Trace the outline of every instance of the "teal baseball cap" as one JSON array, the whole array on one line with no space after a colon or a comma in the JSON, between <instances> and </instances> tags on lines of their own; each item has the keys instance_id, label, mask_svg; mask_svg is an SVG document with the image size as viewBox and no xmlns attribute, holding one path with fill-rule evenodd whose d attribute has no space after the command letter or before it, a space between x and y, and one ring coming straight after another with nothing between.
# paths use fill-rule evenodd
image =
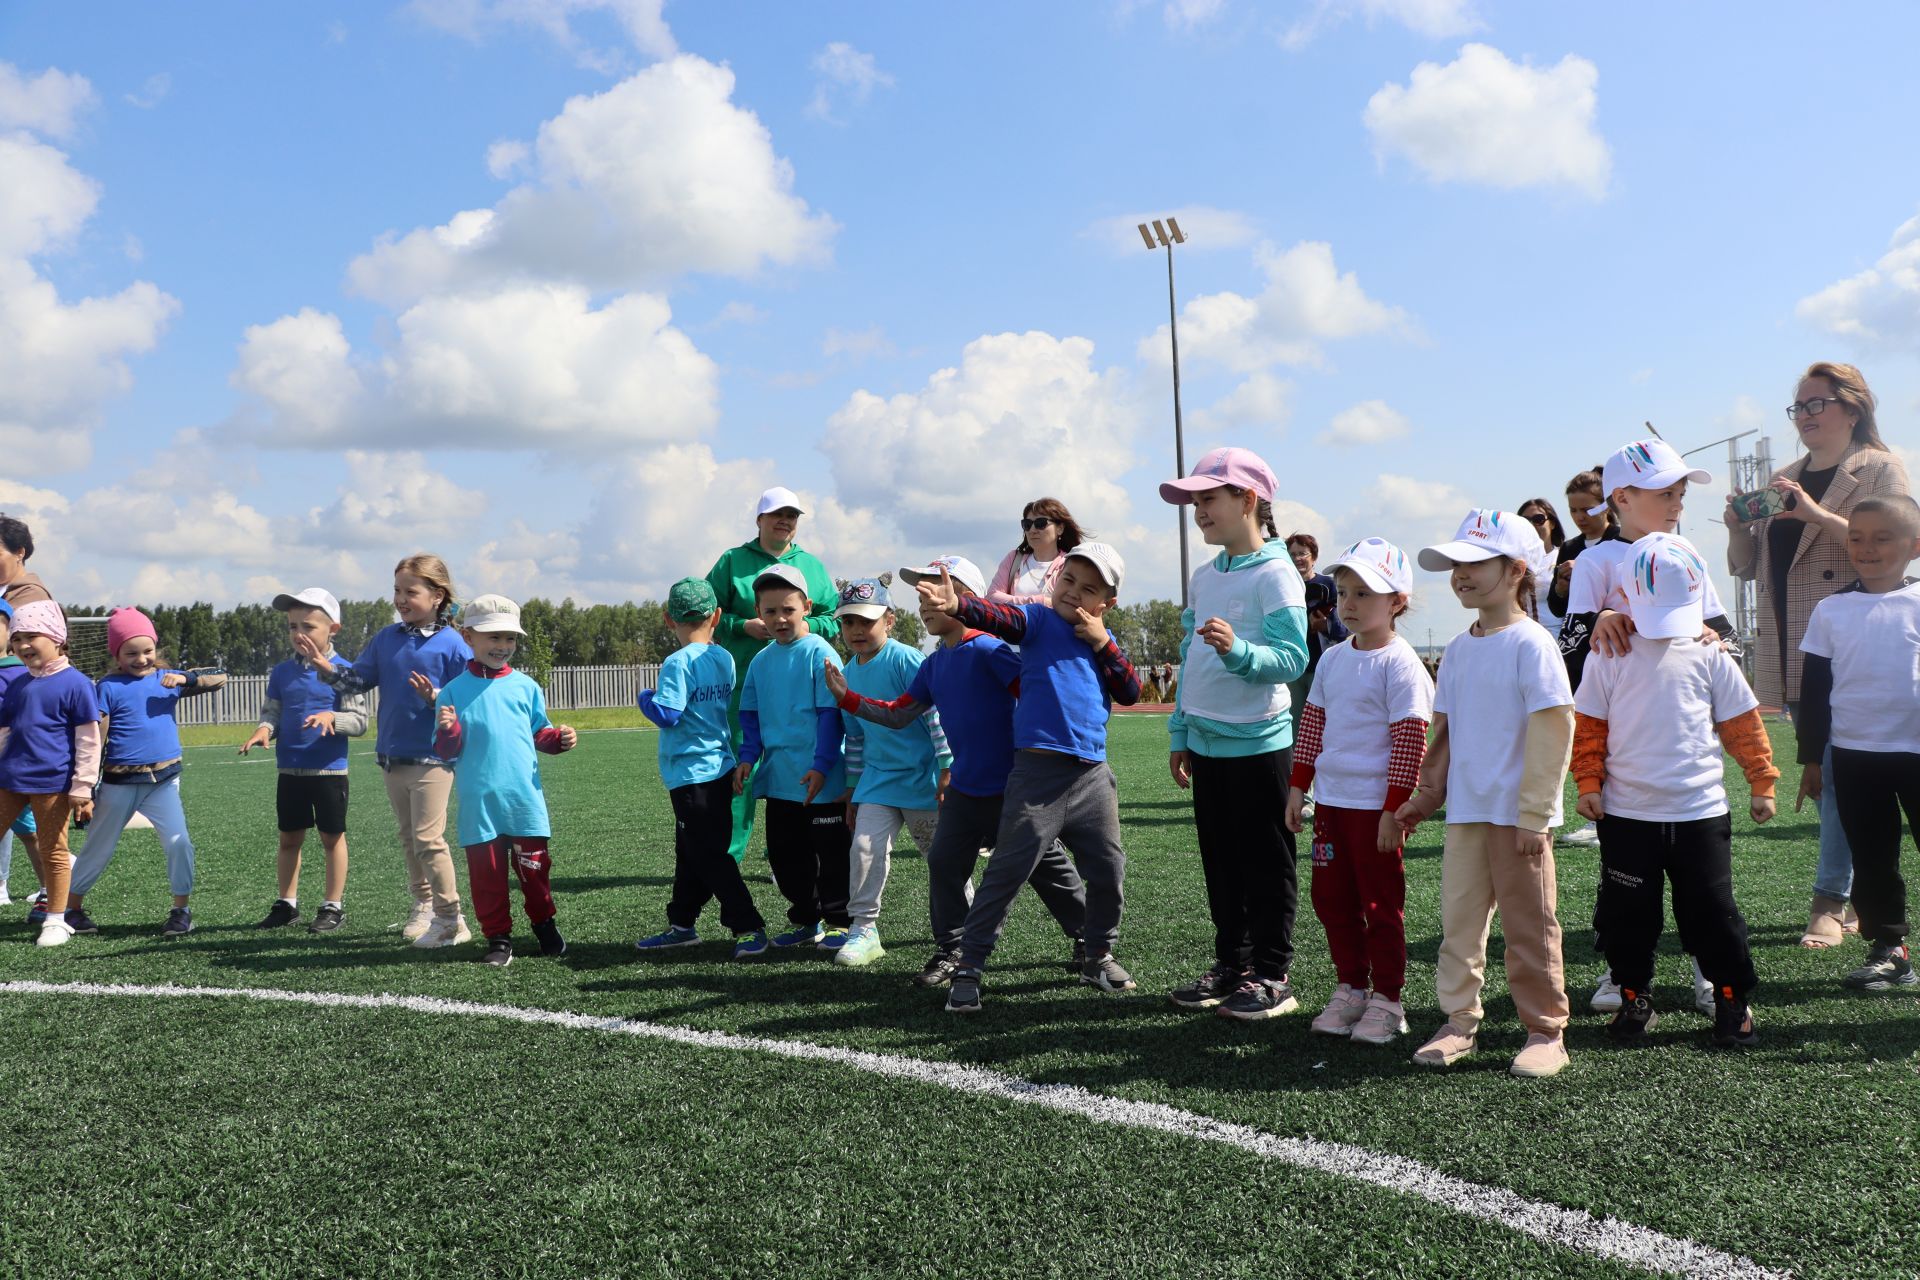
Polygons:
<instances>
[{"instance_id":1,"label":"teal baseball cap","mask_svg":"<svg viewBox=\"0 0 1920 1280\"><path fill-rule=\"evenodd\" d=\"M674 583L668 594L666 606L668 614L676 620L694 620L708 617L718 605L716 594L710 584L704 578L686 577Z\"/></svg>"}]
</instances>

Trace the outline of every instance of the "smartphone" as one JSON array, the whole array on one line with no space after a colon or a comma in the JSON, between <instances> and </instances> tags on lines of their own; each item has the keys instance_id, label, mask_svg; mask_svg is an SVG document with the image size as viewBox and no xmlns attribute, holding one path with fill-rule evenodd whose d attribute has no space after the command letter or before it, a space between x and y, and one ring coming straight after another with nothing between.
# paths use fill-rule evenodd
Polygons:
<instances>
[{"instance_id":1,"label":"smartphone","mask_svg":"<svg viewBox=\"0 0 1920 1280\"><path fill-rule=\"evenodd\" d=\"M1792 505L1792 499L1784 495L1778 490L1770 488L1734 495L1731 502L1736 518L1742 522L1749 522L1778 515Z\"/></svg>"}]
</instances>

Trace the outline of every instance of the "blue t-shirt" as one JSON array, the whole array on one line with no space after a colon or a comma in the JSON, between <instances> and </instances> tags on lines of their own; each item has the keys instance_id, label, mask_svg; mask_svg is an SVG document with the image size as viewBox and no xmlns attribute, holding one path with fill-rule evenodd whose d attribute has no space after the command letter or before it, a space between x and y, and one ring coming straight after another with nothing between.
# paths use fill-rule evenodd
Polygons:
<instances>
[{"instance_id":1,"label":"blue t-shirt","mask_svg":"<svg viewBox=\"0 0 1920 1280\"><path fill-rule=\"evenodd\" d=\"M70 666L50 675L13 680L0 700L0 727L11 729L4 751L0 753L0 788L28 795L55 795L68 793L73 786L75 762L75 732L78 726L99 721L99 711L92 680Z\"/></svg>"},{"instance_id":2,"label":"blue t-shirt","mask_svg":"<svg viewBox=\"0 0 1920 1280\"><path fill-rule=\"evenodd\" d=\"M22 661L9 654L0 657L0 701L4 701L5 692L15 681L30 678L30 674ZM10 829L18 834L32 834L36 828L31 809L24 809Z\"/></svg>"},{"instance_id":3,"label":"blue t-shirt","mask_svg":"<svg viewBox=\"0 0 1920 1280\"><path fill-rule=\"evenodd\" d=\"M104 753L105 766L143 766L179 759L182 752L174 714L185 686L169 688L161 685L162 672L156 671L138 678L117 671L100 679L96 693L101 712L109 718Z\"/></svg>"},{"instance_id":4,"label":"blue t-shirt","mask_svg":"<svg viewBox=\"0 0 1920 1280\"><path fill-rule=\"evenodd\" d=\"M727 712L736 675L733 656L718 644L690 644L670 653L661 665L654 700L657 707L681 711L679 722L661 730L658 765L667 790L711 781L735 767Z\"/></svg>"},{"instance_id":5,"label":"blue t-shirt","mask_svg":"<svg viewBox=\"0 0 1920 1280\"><path fill-rule=\"evenodd\" d=\"M342 693L322 680L314 669L295 657L276 664L269 676L266 698L279 701L279 722L274 726L278 767L284 770L314 770L343 773L348 767L348 738L339 734L328 734L317 728L303 727L307 717L322 712L339 711ZM346 658L336 654L333 660L337 666L348 663ZM425 705L409 688L406 696L421 705Z\"/></svg>"},{"instance_id":6,"label":"blue t-shirt","mask_svg":"<svg viewBox=\"0 0 1920 1280\"><path fill-rule=\"evenodd\" d=\"M842 716L846 737L846 769L853 786L852 802L886 805L901 809L930 810L938 804L938 770L950 757L937 712L930 712L900 730L868 724L854 717ZM854 657L845 667L845 677L851 691L880 702L892 701L907 691L926 658L916 649L890 639L866 662Z\"/></svg>"},{"instance_id":7,"label":"blue t-shirt","mask_svg":"<svg viewBox=\"0 0 1920 1280\"><path fill-rule=\"evenodd\" d=\"M1022 607L1027 619L1027 629L1020 642L1021 690L1014 717L1015 746L1060 752L1089 762L1104 761L1110 700L1094 659L1094 650L1076 634L1075 628L1048 604L1029 604Z\"/></svg>"},{"instance_id":8,"label":"blue t-shirt","mask_svg":"<svg viewBox=\"0 0 1920 1280\"><path fill-rule=\"evenodd\" d=\"M364 688L378 688L379 698L375 752L381 757L428 761L437 759L434 748L435 724L434 708L412 689L409 678L415 670L424 673L436 689L441 689L463 672L473 653L454 627L444 626L426 635L397 622L380 631L350 669L357 682Z\"/></svg>"},{"instance_id":9,"label":"blue t-shirt","mask_svg":"<svg viewBox=\"0 0 1920 1280\"><path fill-rule=\"evenodd\" d=\"M763 750L752 780L753 796L801 802L807 798L803 777L813 766L819 709L838 707L824 680L824 663L840 666L838 655L824 639L811 634L789 643L769 644L751 659L742 688L741 710L758 712ZM844 762L837 757L815 802L831 801L847 791Z\"/></svg>"},{"instance_id":10,"label":"blue t-shirt","mask_svg":"<svg viewBox=\"0 0 1920 1280\"><path fill-rule=\"evenodd\" d=\"M905 692L913 700L937 706L953 756L949 788L969 796L986 798L1003 795L1014 758L1014 688L1018 685L1021 667L1020 654L998 637L975 631L956 646L942 645L921 664Z\"/></svg>"},{"instance_id":11,"label":"blue t-shirt","mask_svg":"<svg viewBox=\"0 0 1920 1280\"><path fill-rule=\"evenodd\" d=\"M513 670L496 677L482 677L465 670L441 689L436 707L450 705L456 709L462 729L461 752L454 765L458 807L458 841L464 846L487 843L504 836L546 837L551 834L534 741L535 732L550 726L542 690L532 678Z\"/></svg>"}]
</instances>

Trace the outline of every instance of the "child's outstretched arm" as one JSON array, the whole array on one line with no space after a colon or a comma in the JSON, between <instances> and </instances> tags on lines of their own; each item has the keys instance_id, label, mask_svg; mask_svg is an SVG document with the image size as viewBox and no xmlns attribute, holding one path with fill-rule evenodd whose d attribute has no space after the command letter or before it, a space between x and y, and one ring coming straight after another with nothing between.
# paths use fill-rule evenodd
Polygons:
<instances>
[{"instance_id":1,"label":"child's outstretched arm","mask_svg":"<svg viewBox=\"0 0 1920 1280\"><path fill-rule=\"evenodd\" d=\"M958 597L956 606L951 612L967 626L979 630L1016 644L1025 638L1027 631L1027 617L1024 606L1001 604L973 596Z\"/></svg>"},{"instance_id":2,"label":"child's outstretched arm","mask_svg":"<svg viewBox=\"0 0 1920 1280\"><path fill-rule=\"evenodd\" d=\"M1522 856L1539 857L1550 849L1550 813L1562 792L1571 756L1575 714L1571 704L1543 708L1530 713L1525 730L1522 774L1519 787L1518 850Z\"/></svg>"}]
</instances>

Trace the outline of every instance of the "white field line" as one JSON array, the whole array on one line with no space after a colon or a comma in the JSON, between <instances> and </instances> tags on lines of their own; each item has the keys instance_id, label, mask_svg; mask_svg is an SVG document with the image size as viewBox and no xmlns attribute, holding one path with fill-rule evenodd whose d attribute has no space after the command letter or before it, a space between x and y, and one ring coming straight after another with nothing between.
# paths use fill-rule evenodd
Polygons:
<instances>
[{"instance_id":1,"label":"white field line","mask_svg":"<svg viewBox=\"0 0 1920 1280\"><path fill-rule=\"evenodd\" d=\"M1068 1085L1042 1084L976 1067L794 1041L771 1039L560 1011L391 994L363 995L271 989L93 983L52 983L26 980L0 982L0 994L169 998L223 998L353 1009L396 1009L433 1015L489 1018L607 1034L632 1035L711 1050L745 1051L832 1065L1076 1115L1095 1122L1215 1142L1302 1169L1385 1188L1591 1256L1623 1262L1650 1271L1727 1280L1773 1280L1790 1274L1644 1227L1530 1199L1509 1190L1465 1181L1406 1158L1310 1138L1286 1138L1161 1104L1120 1099Z\"/></svg>"}]
</instances>

